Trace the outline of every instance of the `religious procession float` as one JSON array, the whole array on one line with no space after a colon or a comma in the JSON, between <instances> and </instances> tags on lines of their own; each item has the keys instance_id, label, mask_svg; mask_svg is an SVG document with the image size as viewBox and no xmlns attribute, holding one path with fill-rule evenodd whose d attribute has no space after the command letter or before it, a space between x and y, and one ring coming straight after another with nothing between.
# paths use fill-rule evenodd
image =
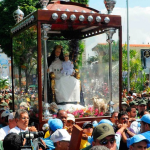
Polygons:
<instances>
[{"instance_id":1,"label":"religious procession float","mask_svg":"<svg viewBox=\"0 0 150 150\"><path fill-rule=\"evenodd\" d=\"M17 23L11 28L12 46L12 64L13 104L13 109L15 110L19 108L19 104L24 101L28 101L30 104L30 109L29 111L31 120L36 124L33 124L41 130L43 124L50 118L55 117L59 109L63 109L72 114L76 117L76 123L87 121L101 120L103 118L109 118L111 113L115 110L119 110L121 101L122 81L122 32L121 17L118 15L111 15L116 2L115 0L104 0L104 3L107 9L105 15L98 10L88 7L88 5L76 3L71 1L60 1L58 0L49 2L49 0L40 0L43 8L25 16L19 7L14 13L13 15Z\"/></svg>"}]
</instances>

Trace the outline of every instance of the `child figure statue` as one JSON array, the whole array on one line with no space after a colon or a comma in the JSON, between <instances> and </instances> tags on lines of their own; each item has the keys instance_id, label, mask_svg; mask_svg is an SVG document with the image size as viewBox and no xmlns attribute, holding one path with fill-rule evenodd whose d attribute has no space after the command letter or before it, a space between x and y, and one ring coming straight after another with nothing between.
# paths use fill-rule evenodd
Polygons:
<instances>
[{"instance_id":1,"label":"child figure statue","mask_svg":"<svg viewBox=\"0 0 150 150\"><path fill-rule=\"evenodd\" d=\"M65 60L66 61L62 62L62 68L61 73L64 75L73 75L74 71L73 67L74 67L73 63L69 60L69 53L67 53L69 52L65 53L64 58Z\"/></svg>"}]
</instances>

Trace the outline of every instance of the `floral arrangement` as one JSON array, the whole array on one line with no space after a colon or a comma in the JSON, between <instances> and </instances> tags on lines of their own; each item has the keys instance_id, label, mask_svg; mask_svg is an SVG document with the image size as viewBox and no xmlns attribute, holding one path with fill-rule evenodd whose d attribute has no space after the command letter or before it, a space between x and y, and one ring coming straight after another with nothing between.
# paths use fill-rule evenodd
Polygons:
<instances>
[{"instance_id":1,"label":"floral arrangement","mask_svg":"<svg viewBox=\"0 0 150 150\"><path fill-rule=\"evenodd\" d=\"M70 113L74 115L76 119L77 118L87 117L94 116L102 116L105 114L102 112L99 113L98 109L96 109L94 110L93 106L88 105L88 106L82 109L78 110L76 110L72 112L67 111L67 113L69 113L70 115Z\"/></svg>"}]
</instances>

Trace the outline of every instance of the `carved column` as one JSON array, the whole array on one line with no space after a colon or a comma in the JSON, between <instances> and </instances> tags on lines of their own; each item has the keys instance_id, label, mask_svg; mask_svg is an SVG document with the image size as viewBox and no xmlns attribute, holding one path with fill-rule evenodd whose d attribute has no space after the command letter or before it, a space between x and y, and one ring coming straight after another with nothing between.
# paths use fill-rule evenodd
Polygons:
<instances>
[{"instance_id":1,"label":"carved column","mask_svg":"<svg viewBox=\"0 0 150 150\"><path fill-rule=\"evenodd\" d=\"M47 41L48 37L47 34L50 29L51 29L51 25L47 24L43 24L42 27L43 34L42 38L44 42L44 102L47 103L47 72L48 68L47 61Z\"/></svg>"},{"instance_id":2,"label":"carved column","mask_svg":"<svg viewBox=\"0 0 150 150\"><path fill-rule=\"evenodd\" d=\"M109 110L108 111L109 115L114 111L113 106L114 104L112 100L112 42L113 42L112 38L113 34L117 31L116 30L115 28L107 28L109 29L105 29L105 33L106 33L108 37L107 41L109 44L109 100L110 100L108 104L109 106Z\"/></svg>"}]
</instances>

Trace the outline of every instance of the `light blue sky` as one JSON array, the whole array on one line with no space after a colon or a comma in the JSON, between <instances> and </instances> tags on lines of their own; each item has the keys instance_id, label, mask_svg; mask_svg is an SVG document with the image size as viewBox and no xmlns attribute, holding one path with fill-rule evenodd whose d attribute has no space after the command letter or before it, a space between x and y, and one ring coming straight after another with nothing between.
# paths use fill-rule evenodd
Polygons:
<instances>
[{"instance_id":1,"label":"light blue sky","mask_svg":"<svg viewBox=\"0 0 150 150\"><path fill-rule=\"evenodd\" d=\"M132 44L145 44L150 43L150 30L149 25L150 27L150 0L128 0L129 4L129 33L130 39L129 43ZM126 4L127 0L116 0L116 5L113 11L113 15L120 15L122 18L122 42L123 44L126 43L127 39L127 15ZM106 43L106 34L95 37L91 38L92 39L87 39L87 49L89 54L92 55L93 55L91 49L99 43ZM89 0L89 7L95 8L96 9L106 14L107 12L107 11L104 4L104 0ZM113 40L118 41L117 34L116 34L113 35Z\"/></svg>"},{"instance_id":2,"label":"light blue sky","mask_svg":"<svg viewBox=\"0 0 150 150\"><path fill-rule=\"evenodd\" d=\"M150 0L128 0L129 5L130 8L138 6L143 7L150 7ZM104 2L104 0L89 0L89 6L98 10L105 9ZM115 7L127 8L126 7L126 2L127 0L116 0L116 6Z\"/></svg>"}]
</instances>

